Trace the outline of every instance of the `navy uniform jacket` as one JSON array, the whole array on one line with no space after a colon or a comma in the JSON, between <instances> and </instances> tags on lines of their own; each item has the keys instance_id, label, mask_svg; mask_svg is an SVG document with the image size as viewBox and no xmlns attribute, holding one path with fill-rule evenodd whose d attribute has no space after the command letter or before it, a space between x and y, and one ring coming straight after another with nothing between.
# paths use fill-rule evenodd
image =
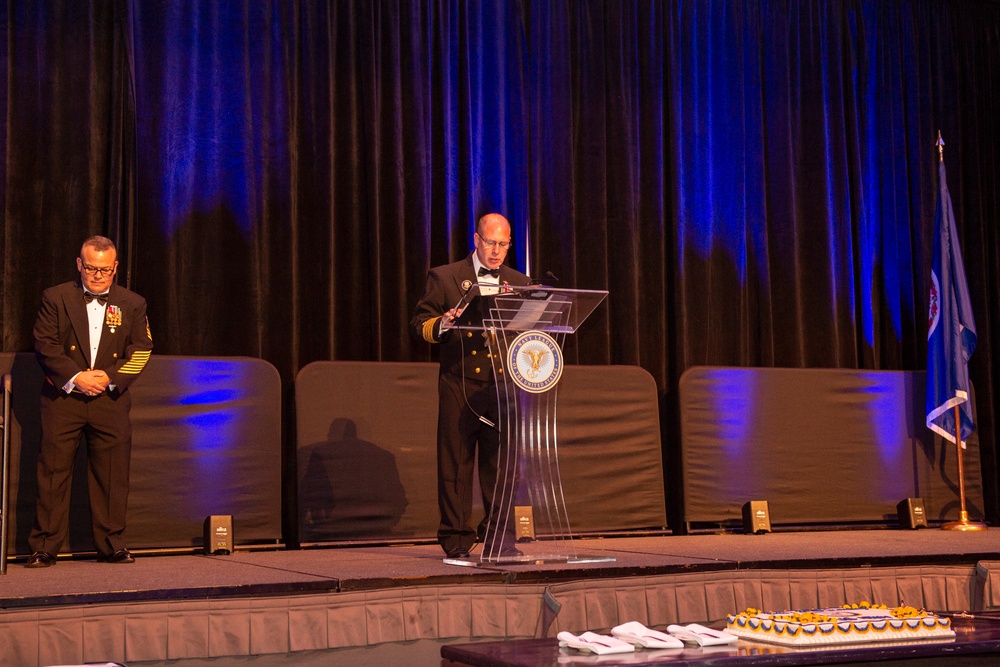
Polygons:
<instances>
[{"instance_id":1,"label":"navy uniform jacket","mask_svg":"<svg viewBox=\"0 0 1000 667\"><path fill-rule=\"evenodd\" d=\"M141 296L116 284L111 285L97 357L92 365L89 360L90 352L89 323L86 302L79 282L68 282L47 289L43 292L42 301L34 327L35 353L48 381L60 390L77 373L87 370L104 370L110 378L109 392L113 395L122 393L144 368L150 356L153 345L146 314L146 302Z\"/></svg>"},{"instance_id":2,"label":"navy uniform jacket","mask_svg":"<svg viewBox=\"0 0 1000 667\"><path fill-rule=\"evenodd\" d=\"M463 284L471 285L478 282L473 261L472 252L464 260L433 268L429 271L424 295L418 304L410 327L417 337L430 343L441 343L440 364L442 373L450 373L462 378L464 365L464 377L488 382L492 377L492 362L487 356L489 352L487 343L481 332L476 331L440 330L441 316L459 302L467 290L463 288ZM505 265L500 265L500 288L506 283L513 286L523 286L529 283L528 276Z\"/></svg>"}]
</instances>

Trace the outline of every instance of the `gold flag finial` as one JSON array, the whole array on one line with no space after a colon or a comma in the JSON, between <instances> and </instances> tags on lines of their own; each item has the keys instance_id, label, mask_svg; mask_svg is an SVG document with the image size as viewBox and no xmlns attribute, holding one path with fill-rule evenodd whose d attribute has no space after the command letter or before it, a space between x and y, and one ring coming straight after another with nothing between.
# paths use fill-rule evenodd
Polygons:
<instances>
[{"instance_id":1,"label":"gold flag finial","mask_svg":"<svg viewBox=\"0 0 1000 667\"><path fill-rule=\"evenodd\" d=\"M945 143L944 142L939 129L938 133L938 137L936 142L939 152L939 161L943 163L943 151Z\"/></svg>"}]
</instances>

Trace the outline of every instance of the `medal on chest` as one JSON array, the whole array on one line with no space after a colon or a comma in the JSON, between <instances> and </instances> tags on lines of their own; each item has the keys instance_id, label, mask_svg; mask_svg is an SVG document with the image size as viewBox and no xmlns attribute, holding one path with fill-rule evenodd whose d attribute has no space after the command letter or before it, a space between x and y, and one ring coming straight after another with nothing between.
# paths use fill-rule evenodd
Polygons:
<instances>
[{"instance_id":1,"label":"medal on chest","mask_svg":"<svg viewBox=\"0 0 1000 667\"><path fill-rule=\"evenodd\" d=\"M106 312L105 324L108 326L111 333L115 333L117 327L122 325L122 316L120 307L108 304Z\"/></svg>"}]
</instances>

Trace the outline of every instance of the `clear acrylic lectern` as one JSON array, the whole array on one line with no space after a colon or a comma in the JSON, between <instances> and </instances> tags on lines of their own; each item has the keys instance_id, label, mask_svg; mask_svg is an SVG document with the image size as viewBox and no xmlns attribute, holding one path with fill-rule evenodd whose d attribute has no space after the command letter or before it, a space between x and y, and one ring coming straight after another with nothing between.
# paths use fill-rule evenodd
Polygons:
<instances>
[{"instance_id":1,"label":"clear acrylic lectern","mask_svg":"<svg viewBox=\"0 0 1000 667\"><path fill-rule=\"evenodd\" d=\"M574 333L607 295L607 291L478 284L471 287L456 308L462 313L448 328L481 331L489 346L496 383L499 419L500 451L494 501L481 552L462 559L444 559L449 564L472 566L512 563L565 562L570 563L615 561L613 557L584 556L576 552L566 511L558 460L556 405L558 385L564 366L562 347L566 335ZM530 544L517 542L531 538Z\"/></svg>"}]
</instances>

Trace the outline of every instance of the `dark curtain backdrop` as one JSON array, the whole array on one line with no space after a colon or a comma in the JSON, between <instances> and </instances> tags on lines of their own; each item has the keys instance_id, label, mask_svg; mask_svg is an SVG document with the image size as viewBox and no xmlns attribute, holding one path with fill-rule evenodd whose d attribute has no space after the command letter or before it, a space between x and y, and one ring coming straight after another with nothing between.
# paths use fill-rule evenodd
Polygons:
<instances>
[{"instance_id":1,"label":"dark curtain backdrop","mask_svg":"<svg viewBox=\"0 0 1000 667\"><path fill-rule=\"evenodd\" d=\"M1000 4L984 0L901 1L747 0L740 2L620 0L344 1L8 0L2 5L0 195L4 208L2 326L4 351L26 351L41 288L72 277L79 242L91 233L107 233L122 246L119 281L147 296L157 354L260 356L278 367L287 389L297 371L312 360L428 360L434 352L410 338L406 325L429 267L463 257L471 246L474 218L495 209L514 222L513 264L538 276L551 270L561 286L609 290L610 297L567 348L570 363L640 365L652 374L662 395L665 457L672 506L678 496L677 378L698 364L910 370L925 367L928 282L936 188L936 132L941 130L980 339L970 367L976 391L987 514L998 520L995 409L1000 366L990 353L997 340L1000 191Z\"/></svg>"}]
</instances>

